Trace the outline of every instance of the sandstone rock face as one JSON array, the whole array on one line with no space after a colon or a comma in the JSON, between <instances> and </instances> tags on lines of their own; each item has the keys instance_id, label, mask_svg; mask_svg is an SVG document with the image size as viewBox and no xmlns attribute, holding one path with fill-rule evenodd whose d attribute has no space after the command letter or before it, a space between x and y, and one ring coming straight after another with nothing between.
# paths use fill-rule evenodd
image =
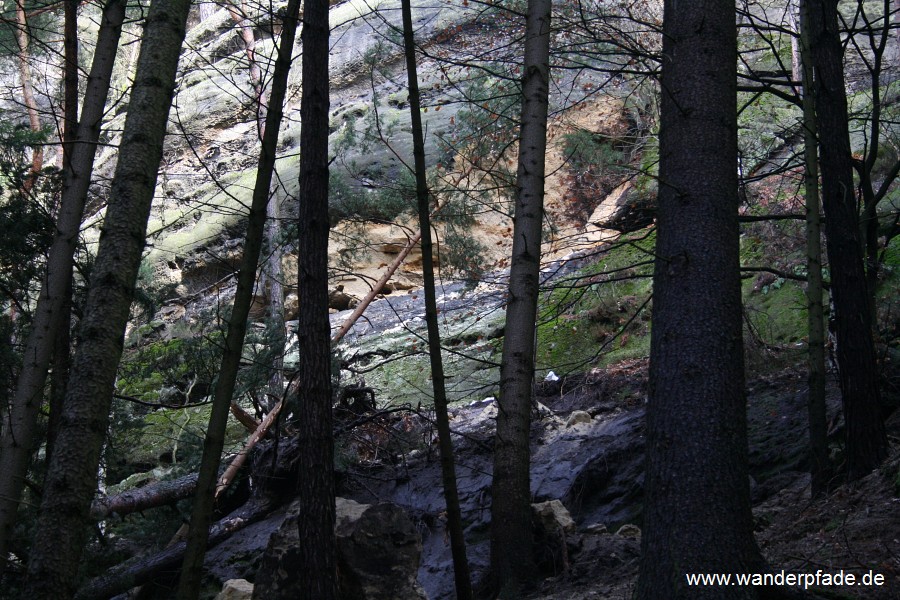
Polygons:
<instances>
[{"instance_id":1,"label":"sandstone rock face","mask_svg":"<svg viewBox=\"0 0 900 600\"><path fill-rule=\"evenodd\" d=\"M655 217L655 190L652 186L647 189L642 189L636 186L629 180L621 184L601 201L587 220L586 229L587 233L592 235L591 239L601 240L616 236L616 232L628 232L638 230L650 224Z\"/></svg>"},{"instance_id":2,"label":"sandstone rock face","mask_svg":"<svg viewBox=\"0 0 900 600\"><path fill-rule=\"evenodd\" d=\"M299 299L297 293L289 293L284 301L284 307L285 313L284 317L285 321L295 320L298 318L299 306Z\"/></svg>"},{"instance_id":3,"label":"sandstone rock face","mask_svg":"<svg viewBox=\"0 0 900 600\"><path fill-rule=\"evenodd\" d=\"M343 600L428 600L416 580L422 549L421 538L414 524L400 507L391 503L371 505L338 498L336 502L336 528L340 593ZM288 517L270 539L256 584L257 597L276 597L275 583L266 575L271 572L273 561L277 570L299 544L296 516L300 507L293 505ZM282 589L277 592L283 595L286 591Z\"/></svg>"}]
</instances>

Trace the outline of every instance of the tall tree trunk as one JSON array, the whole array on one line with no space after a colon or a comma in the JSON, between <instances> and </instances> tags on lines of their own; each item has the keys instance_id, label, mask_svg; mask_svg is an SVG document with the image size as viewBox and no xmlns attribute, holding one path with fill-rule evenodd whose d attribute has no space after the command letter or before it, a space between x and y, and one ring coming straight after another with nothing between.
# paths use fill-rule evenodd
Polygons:
<instances>
[{"instance_id":1,"label":"tall tree trunk","mask_svg":"<svg viewBox=\"0 0 900 600\"><path fill-rule=\"evenodd\" d=\"M808 357L808 405L810 448L810 466L812 495L816 497L826 493L831 474L827 443L825 336L821 244L821 219L818 180L818 160L814 86L808 27L808 5L810 0L800 0L800 35L802 74L805 176L807 255Z\"/></svg>"},{"instance_id":2,"label":"tall tree trunk","mask_svg":"<svg viewBox=\"0 0 900 600\"><path fill-rule=\"evenodd\" d=\"M837 0L809 0L809 34L815 73L817 128L819 136L827 253L830 267L838 361L847 439L847 475L852 480L865 476L887 456L887 439L879 404L879 381L872 335L872 323L860 238L853 179L846 96L843 73L843 53L838 29Z\"/></svg>"},{"instance_id":3,"label":"tall tree trunk","mask_svg":"<svg viewBox=\"0 0 900 600\"><path fill-rule=\"evenodd\" d=\"M285 337L284 319L283 274L281 249L277 241L280 236L280 202L277 193L267 207L266 242L268 249L268 255L265 268L260 271L259 288L264 292L268 289L269 302L268 306L269 328L275 334L270 344L277 349L273 356L268 388L268 397L264 400L265 410L271 410L278 401L271 398L280 398L283 394L283 352ZM235 0L228 2L227 9L235 25L239 28L248 62L248 75L252 87L257 123L257 132L261 140L265 135L268 110L261 70L255 51L255 35L247 17L243 3L239 8Z\"/></svg>"},{"instance_id":4,"label":"tall tree trunk","mask_svg":"<svg viewBox=\"0 0 900 600\"><path fill-rule=\"evenodd\" d=\"M666 0L664 6L661 125L656 257L654 279L649 398L647 410L647 458L640 572L636 597L641 600L758 598L761 593L746 587L687 588L685 573L760 573L763 563L753 537L749 487L740 282L738 212L736 93L736 28L733 6L719 0L698 0L688 3Z\"/></svg>"},{"instance_id":5,"label":"tall tree trunk","mask_svg":"<svg viewBox=\"0 0 900 600\"><path fill-rule=\"evenodd\" d=\"M16 24L15 35L18 47L17 57L23 101L28 116L31 132L40 133L41 127L38 108L34 93L31 69L31 57L29 51L29 30L25 7L25 0L16 0ZM38 177L43 165L43 147L35 144L32 148L32 163L29 174L24 181L22 188L26 194L30 192Z\"/></svg>"},{"instance_id":6,"label":"tall tree trunk","mask_svg":"<svg viewBox=\"0 0 900 600\"><path fill-rule=\"evenodd\" d=\"M79 81L77 12L79 5L78 0L66 0L64 6L63 118L62 147L60 165L61 169L71 169L74 144L77 138ZM48 465L51 458L59 426L67 381L71 364L71 318L73 286L70 278L60 310L59 322L54 335L51 372L52 373L49 397L49 412L46 447L46 461Z\"/></svg>"},{"instance_id":7,"label":"tall tree trunk","mask_svg":"<svg viewBox=\"0 0 900 600\"><path fill-rule=\"evenodd\" d=\"M403 37L408 78L409 106L411 119L418 216L421 235L422 265L424 284L425 316L428 334L428 342L432 384L448 529L454 568L454 577L457 600L472 600L473 593L464 537L448 411L436 298L429 190L427 185L424 140L417 73L414 36L410 0L402 0Z\"/></svg>"},{"instance_id":8,"label":"tall tree trunk","mask_svg":"<svg viewBox=\"0 0 900 600\"><path fill-rule=\"evenodd\" d=\"M491 569L495 590L503 597L516 598L523 586L533 578L533 557L531 521L530 458L529 441L535 354L535 329L539 283L545 173L546 135L550 76L549 61L549 42L551 27L551 0L528 0L525 37L523 93L512 250L505 332L502 356L499 409L494 450L491 519Z\"/></svg>"},{"instance_id":9,"label":"tall tree trunk","mask_svg":"<svg viewBox=\"0 0 900 600\"><path fill-rule=\"evenodd\" d=\"M248 220L248 226L234 300L205 441L198 482L193 504L187 548L182 568L177 595L178 600L195 600L199 594L203 562L212 515L215 488L228 418L241 358L260 254L265 236L266 216L276 157L277 144L291 63L300 5L300 0L289 0L285 13L262 142L256 180Z\"/></svg>"},{"instance_id":10,"label":"tall tree trunk","mask_svg":"<svg viewBox=\"0 0 900 600\"><path fill-rule=\"evenodd\" d=\"M78 49L78 31L77 16L79 0L65 0L64 7L64 41L63 96L63 134L62 169L70 163L72 151L72 144L76 136L78 116L79 72Z\"/></svg>"},{"instance_id":11,"label":"tall tree trunk","mask_svg":"<svg viewBox=\"0 0 900 600\"><path fill-rule=\"evenodd\" d=\"M61 420L67 383L71 368L72 349L71 330L72 297L73 291L71 279L60 309L60 321L56 328L53 344L49 397L49 414L47 428L45 462L49 465L55 448Z\"/></svg>"},{"instance_id":12,"label":"tall tree trunk","mask_svg":"<svg viewBox=\"0 0 900 600\"><path fill-rule=\"evenodd\" d=\"M299 588L296 596L302 600L332 600L336 593L336 571L335 512L330 325L328 314L328 248L329 226L328 207L329 15L329 0L305 0L302 36L303 60L302 76L300 190L298 257L298 293L300 307L298 334L300 347L304 348L298 367L298 392L296 425L298 430L300 472L304 480L297 494L303 508L298 517L299 539L310 541L297 549Z\"/></svg>"},{"instance_id":13,"label":"tall tree trunk","mask_svg":"<svg viewBox=\"0 0 900 600\"><path fill-rule=\"evenodd\" d=\"M98 251L92 271L91 284L83 316L57 444L48 473L26 578L26 594L29 598L58 600L72 596L91 503L95 490L100 453L106 432L114 384L142 252L145 244L147 222L157 178L181 45L184 38L190 0L154 0L147 16L145 38L153 42L142 45Z\"/></svg>"},{"instance_id":14,"label":"tall tree trunk","mask_svg":"<svg viewBox=\"0 0 900 600\"><path fill-rule=\"evenodd\" d=\"M298 293L300 306L298 334L301 349L296 388L292 392L298 444L298 464L303 482L298 488L298 498L302 507L298 517L298 537L304 541L278 565L266 551L260 570L274 572L265 574L275 599L332 600L336 597L336 565L334 463L332 408L330 324L328 316L328 181L329 37L328 0L305 0L301 41L303 53L302 72L300 186L298 257Z\"/></svg>"},{"instance_id":15,"label":"tall tree trunk","mask_svg":"<svg viewBox=\"0 0 900 600\"><path fill-rule=\"evenodd\" d=\"M274 195L267 208L266 241L268 249L267 266L262 281L268 280L268 327L271 335L270 344L275 350L272 355L268 385L268 398L266 402L267 409L271 410L284 395L283 356L286 338L284 315L284 275L282 263L281 228L280 223L281 213L280 208L281 201L280 186L276 185Z\"/></svg>"},{"instance_id":16,"label":"tall tree trunk","mask_svg":"<svg viewBox=\"0 0 900 600\"><path fill-rule=\"evenodd\" d=\"M72 263L86 199L113 67L125 12L125 0L110 0L105 7L98 36L97 45L85 93L82 115L72 147L70 163L64 166L62 195L56 221L56 229L48 260L47 269L33 319L33 326L25 345L24 358L9 416L9 422L5 423L0 441L0 573L5 565L7 543L14 521L30 458L37 446L36 426L55 335L59 328L69 323L62 315L67 313L63 308L71 287Z\"/></svg>"}]
</instances>

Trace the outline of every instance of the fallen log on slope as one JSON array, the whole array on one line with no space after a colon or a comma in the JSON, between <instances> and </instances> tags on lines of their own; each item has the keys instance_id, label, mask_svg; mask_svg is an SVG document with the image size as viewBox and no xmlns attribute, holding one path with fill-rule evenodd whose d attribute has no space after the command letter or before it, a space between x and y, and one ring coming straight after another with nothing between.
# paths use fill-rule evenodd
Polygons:
<instances>
[{"instance_id":1,"label":"fallen log on slope","mask_svg":"<svg viewBox=\"0 0 900 600\"><path fill-rule=\"evenodd\" d=\"M299 477L299 469L296 459L298 445L296 438L261 442L256 446L251 458L250 468L256 482L251 497L244 505L220 520L211 527L208 539L207 548L217 545L238 531L264 518L274 510L284 504L293 496ZM106 574L93 579L80 589L76 596L76 600L104 600L154 580L163 572L179 571L186 548L186 542L181 541L153 554L132 558L110 569Z\"/></svg>"},{"instance_id":2,"label":"fallen log on slope","mask_svg":"<svg viewBox=\"0 0 900 600\"><path fill-rule=\"evenodd\" d=\"M186 548L186 542L182 541L150 556L136 557L111 569L107 573L88 582L76 595L76 600L105 600L135 587L143 585L155 579L161 571L177 571L180 567ZM280 504L275 496L266 496L255 501L251 500L239 509L215 524L210 531L207 548L220 543L236 532L262 519Z\"/></svg>"},{"instance_id":3,"label":"fallen log on slope","mask_svg":"<svg viewBox=\"0 0 900 600\"><path fill-rule=\"evenodd\" d=\"M136 512L172 504L193 495L198 479L198 473L191 473L174 480L157 482L140 488L135 488L113 496L100 496L92 503L90 514L92 520L98 521L114 516L122 516ZM263 438L280 410L282 404L280 401L261 423L233 403L232 411L246 427L253 423L252 434L242 451L235 457L229 468L221 471L220 478L216 491L217 499L233 480L237 472L244 463L248 452ZM235 412L235 408L246 416L246 422Z\"/></svg>"},{"instance_id":4,"label":"fallen log on slope","mask_svg":"<svg viewBox=\"0 0 900 600\"><path fill-rule=\"evenodd\" d=\"M244 447L232 461L230 465L220 477L215 489L215 498L218 499L221 494L225 491L234 479L237 473L243 465L249 453L254 447L266 434L271 426L275 421L283 405L283 401L279 401L258 426L246 443Z\"/></svg>"},{"instance_id":5,"label":"fallen log on slope","mask_svg":"<svg viewBox=\"0 0 900 600\"><path fill-rule=\"evenodd\" d=\"M418 231L408 239L407 243L387 268L380 278L372 287L370 291L360 302L351 314L345 320L331 339L332 346L337 345L362 315L370 304L378 295L415 246L421 241L422 232ZM429 216L434 217L446 205L439 202Z\"/></svg>"},{"instance_id":6,"label":"fallen log on slope","mask_svg":"<svg viewBox=\"0 0 900 600\"><path fill-rule=\"evenodd\" d=\"M114 515L120 516L152 508L168 505L189 497L193 494L197 483L197 473L191 473L174 480L158 482L144 487L132 489L113 496L102 496L95 499L92 504L90 511L90 517L94 520L102 520Z\"/></svg>"},{"instance_id":7,"label":"fallen log on slope","mask_svg":"<svg viewBox=\"0 0 900 600\"><path fill-rule=\"evenodd\" d=\"M251 435L255 432L260 423L257 419L242 408L237 403L231 402L230 409L232 414L247 430Z\"/></svg>"},{"instance_id":8,"label":"fallen log on slope","mask_svg":"<svg viewBox=\"0 0 900 600\"><path fill-rule=\"evenodd\" d=\"M418 232L410 237L407 243L391 264L388 267L377 282L373 285L371 290L360 302L351 314L345 320L339 329L332 337L331 342L332 346L336 345L346 334L365 311L369 305L376 297L387 283L421 238L421 232Z\"/></svg>"}]
</instances>

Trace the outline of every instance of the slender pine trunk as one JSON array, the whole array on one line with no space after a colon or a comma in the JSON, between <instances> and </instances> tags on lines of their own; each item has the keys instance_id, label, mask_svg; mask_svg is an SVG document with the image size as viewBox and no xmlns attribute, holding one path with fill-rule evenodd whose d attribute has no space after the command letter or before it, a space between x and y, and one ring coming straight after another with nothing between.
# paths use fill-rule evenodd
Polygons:
<instances>
[{"instance_id":1,"label":"slender pine trunk","mask_svg":"<svg viewBox=\"0 0 900 600\"><path fill-rule=\"evenodd\" d=\"M98 250L92 272L90 288L83 316L56 448L49 468L27 572L25 596L37 600L60 600L73 596L82 548L86 537L90 505L95 492L101 448L106 435L113 390L140 261L145 244L147 222L158 175L177 66L190 4L189 0L153 0L146 20L145 38L153 41L142 46ZM99 124L99 117L92 121L82 116L83 125Z\"/></svg>"},{"instance_id":2,"label":"slender pine trunk","mask_svg":"<svg viewBox=\"0 0 900 600\"><path fill-rule=\"evenodd\" d=\"M422 266L424 284L425 310L432 384L447 520L454 570L456 596L458 600L472 600L473 594L464 537L448 411L436 299L435 276L431 231L429 190L427 186L424 141L410 0L402 0L403 35L407 70L415 172L417 204L421 236Z\"/></svg>"},{"instance_id":3,"label":"slender pine trunk","mask_svg":"<svg viewBox=\"0 0 900 600\"><path fill-rule=\"evenodd\" d=\"M504 598L515 598L534 576L530 476L530 423L533 389L535 349L535 335L541 252L548 105L550 80L549 47L551 24L551 0L529 0L526 21L522 106L512 250L505 332L503 345L499 405L494 451L491 520L491 569L494 589Z\"/></svg>"},{"instance_id":4,"label":"slender pine trunk","mask_svg":"<svg viewBox=\"0 0 900 600\"><path fill-rule=\"evenodd\" d=\"M825 337L821 243L821 221L818 178L818 168L817 135L815 117L815 96L808 27L808 0L800 0L800 45L802 72L806 215L807 256L808 356L808 401L811 487L813 496L818 496L826 492L831 478L831 469L827 445Z\"/></svg>"},{"instance_id":5,"label":"slender pine trunk","mask_svg":"<svg viewBox=\"0 0 900 600\"><path fill-rule=\"evenodd\" d=\"M212 516L215 490L227 422L240 363L261 249L265 238L266 216L275 164L277 144L291 63L300 5L300 0L290 0L286 8L265 125L243 252L232 311L230 318L206 436L192 512L186 550L177 595L178 600L195 600L199 594L203 563Z\"/></svg>"},{"instance_id":6,"label":"slender pine trunk","mask_svg":"<svg viewBox=\"0 0 900 600\"><path fill-rule=\"evenodd\" d=\"M28 117L30 130L35 133L41 132L41 127L38 104L35 97L31 70L30 39L29 26L27 20L25 0L16 0L15 14L16 18L15 35L18 47L17 59L22 93L22 98ZM23 182L22 190L26 195L31 191L38 177L43 166L43 145L34 145L32 149L32 164L28 175Z\"/></svg>"},{"instance_id":7,"label":"slender pine trunk","mask_svg":"<svg viewBox=\"0 0 900 600\"><path fill-rule=\"evenodd\" d=\"M282 254L281 233L280 186L276 185L274 195L267 208L266 241L268 256L266 262L265 277L260 280L269 282L263 287L268 289L268 327L271 335L270 345L274 350L271 361L268 385L268 397L265 403L268 410L272 409L282 397L284 392L283 358L286 336L284 313L284 273L282 263Z\"/></svg>"},{"instance_id":8,"label":"slender pine trunk","mask_svg":"<svg viewBox=\"0 0 900 600\"><path fill-rule=\"evenodd\" d=\"M838 27L838 0L810 0L808 14L811 53L815 71L816 117L819 140L823 205L825 217L826 247L831 275L831 291L834 304L834 322L847 442L847 474L851 481L870 473L887 455L888 443L880 409L879 377L872 334L873 318L871 312L860 237L859 217L854 189L846 96L843 71L843 52Z\"/></svg>"},{"instance_id":9,"label":"slender pine trunk","mask_svg":"<svg viewBox=\"0 0 900 600\"><path fill-rule=\"evenodd\" d=\"M302 73L300 187L298 258L298 293L300 307L298 334L300 347L304 349L299 358L295 410L299 444L298 460L303 483L299 487L298 498L303 509L298 516L299 539L306 541L297 550L293 577L298 579L296 593L282 597L303 600L333 600L336 596L336 569L334 451L332 408L330 324L328 314L328 245L329 229L328 202L329 164L328 160L329 88L329 0L305 0L302 37L303 59Z\"/></svg>"},{"instance_id":10,"label":"slender pine trunk","mask_svg":"<svg viewBox=\"0 0 900 600\"><path fill-rule=\"evenodd\" d=\"M12 529L30 458L37 446L36 426L55 337L61 326L69 327L64 304L70 294L72 275L72 264L91 177L94 159L125 11L125 0L110 0L104 9L94 57L86 88L81 117L71 149L71 160L64 166L62 195L56 221L56 230L49 254L47 268L34 316L32 330L25 344L22 369L19 376L11 409L0 436L0 572L4 569L7 544Z\"/></svg>"}]
</instances>

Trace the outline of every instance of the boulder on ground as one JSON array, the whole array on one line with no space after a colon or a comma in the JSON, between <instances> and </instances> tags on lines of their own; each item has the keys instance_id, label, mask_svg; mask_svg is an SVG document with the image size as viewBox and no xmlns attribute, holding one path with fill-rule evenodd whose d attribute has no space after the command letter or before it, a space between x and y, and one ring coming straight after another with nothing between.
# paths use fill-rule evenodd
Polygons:
<instances>
[{"instance_id":1,"label":"boulder on ground","mask_svg":"<svg viewBox=\"0 0 900 600\"><path fill-rule=\"evenodd\" d=\"M417 582L417 575L422 548L421 539L417 529L403 509L393 503L382 503L372 506L359 504L349 500L344 500L338 504L337 534L339 582L342 598L349 600L423 600L427 598Z\"/></svg>"},{"instance_id":2,"label":"boulder on ground","mask_svg":"<svg viewBox=\"0 0 900 600\"><path fill-rule=\"evenodd\" d=\"M252 600L254 585L244 579L232 579L225 582L222 590L215 598L215 600Z\"/></svg>"},{"instance_id":3,"label":"boulder on ground","mask_svg":"<svg viewBox=\"0 0 900 600\"><path fill-rule=\"evenodd\" d=\"M337 311L341 311L356 307L359 303L359 299L344 292L344 285L337 285L336 288L329 293L329 308Z\"/></svg>"},{"instance_id":4,"label":"boulder on ground","mask_svg":"<svg viewBox=\"0 0 900 600\"><path fill-rule=\"evenodd\" d=\"M576 525L569 512L560 500L553 500L532 504L532 517L535 546L535 556L538 566L552 575L557 575L567 571L570 565L567 535L575 533Z\"/></svg>"},{"instance_id":5,"label":"boulder on ground","mask_svg":"<svg viewBox=\"0 0 900 600\"><path fill-rule=\"evenodd\" d=\"M345 600L428 600L417 581L417 575L422 549L421 538L415 526L402 508L390 502L374 505L362 504L339 497L336 501L336 521L338 580L341 597ZM270 538L256 582L258 597L289 597L292 592L283 588L284 582L274 580L272 576L298 545L297 516L300 507L295 503L289 511L289 515L279 529Z\"/></svg>"},{"instance_id":6,"label":"boulder on ground","mask_svg":"<svg viewBox=\"0 0 900 600\"><path fill-rule=\"evenodd\" d=\"M582 410L574 410L569 416L566 422L566 427L572 427L581 424L591 423L592 419L591 414L587 412Z\"/></svg>"}]
</instances>

